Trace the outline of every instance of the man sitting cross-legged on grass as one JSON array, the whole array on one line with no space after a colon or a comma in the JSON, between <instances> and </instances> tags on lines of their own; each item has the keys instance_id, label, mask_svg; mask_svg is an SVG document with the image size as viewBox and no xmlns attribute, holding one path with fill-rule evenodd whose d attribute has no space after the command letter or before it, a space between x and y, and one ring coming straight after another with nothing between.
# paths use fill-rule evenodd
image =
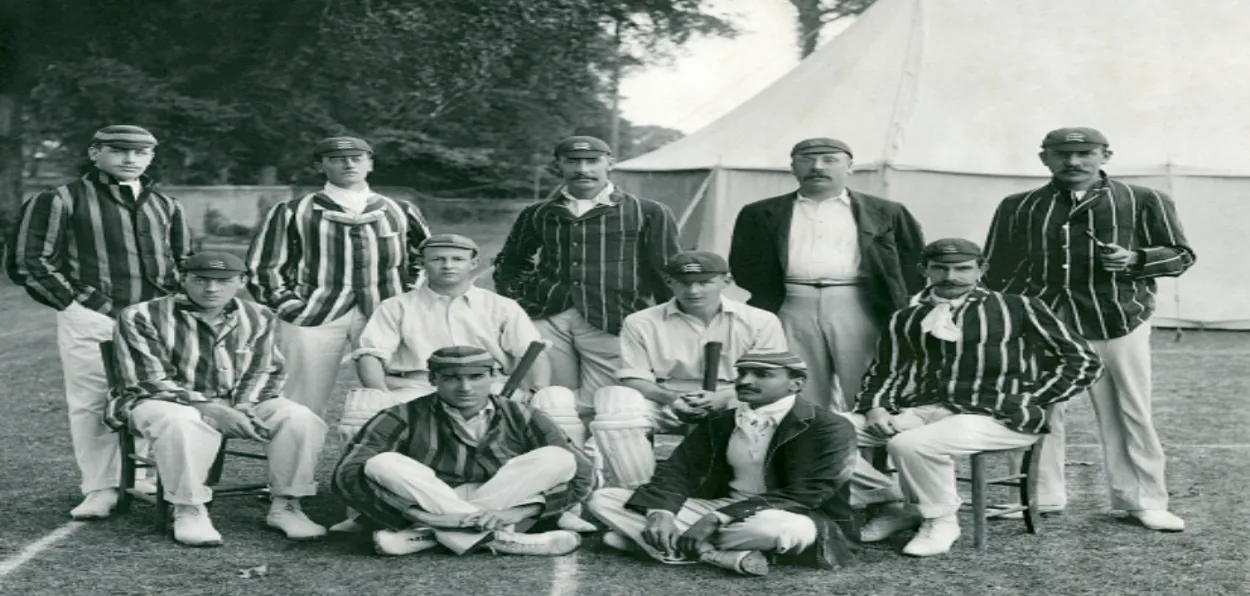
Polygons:
<instances>
[{"instance_id":1,"label":"man sitting cross-legged on grass","mask_svg":"<svg viewBox=\"0 0 1250 596\"><path fill-rule=\"evenodd\" d=\"M470 346L455 346L438 349L426 361L436 392L380 411L352 440L333 473L333 489L363 517L362 522L380 528L374 532L374 546L381 555L406 555L441 544L461 555L482 544L499 554L564 555L579 547L580 536L564 529L526 535L522 530L554 526L559 516L586 497L591 489L591 464L545 412L490 394L499 366L487 350Z\"/></svg>"},{"instance_id":2,"label":"man sitting cross-legged on grass","mask_svg":"<svg viewBox=\"0 0 1250 596\"><path fill-rule=\"evenodd\" d=\"M1102 372L1102 364L1088 343L1070 330L1038 299L989 291L977 284L986 270L979 246L964 239L942 239L924 247L922 268L929 284L912 305L894 313L879 341L876 357L865 378L854 414L847 415L857 427L861 446L886 446L897 468L902 491L910 507L890 509L862 528L862 542L882 541L899 530L921 527L902 552L918 557L946 553L960 534L956 514L961 504L956 487L954 456L1028 446L1048 430L1048 407L1067 400L1085 390ZM857 470L857 480L865 467L862 463Z\"/></svg>"},{"instance_id":3,"label":"man sitting cross-legged on grass","mask_svg":"<svg viewBox=\"0 0 1250 596\"><path fill-rule=\"evenodd\" d=\"M667 460L659 464L650 482L633 491L621 488L605 488L595 492L588 504L592 513L612 529L604 538L605 545L624 550L639 550L664 563L704 562L748 575L762 575L768 572L770 557L831 569L850 563L851 555L844 533L851 521L848 484L857 455L854 428L845 418L795 397L805 382L806 365L792 353L751 352L737 359L737 407L703 417Z\"/></svg>"},{"instance_id":4,"label":"man sitting cross-legged on grass","mask_svg":"<svg viewBox=\"0 0 1250 596\"><path fill-rule=\"evenodd\" d=\"M308 519L300 509L299 498L316 494L314 471L327 426L311 409L280 396L285 378L281 357L275 347L276 317L267 307L235 297L245 284L246 270L242 260L228 253L201 253L188 259L182 282L184 292L131 306L121 311L115 335L117 364L124 387L109 401L104 419L114 429L126 429L148 439L167 501L173 505L174 540L190 546L216 546L223 542L204 509L213 492L204 484L223 436L264 441L272 500L266 523L295 541L323 537L326 529Z\"/></svg>"}]
</instances>

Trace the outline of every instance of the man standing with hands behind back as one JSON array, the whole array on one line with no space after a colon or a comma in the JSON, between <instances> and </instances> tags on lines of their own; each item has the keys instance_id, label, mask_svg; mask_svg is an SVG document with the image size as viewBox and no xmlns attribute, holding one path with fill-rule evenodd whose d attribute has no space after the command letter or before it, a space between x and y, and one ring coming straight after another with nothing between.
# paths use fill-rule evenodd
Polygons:
<instances>
[{"instance_id":1,"label":"man standing with hands behind back","mask_svg":"<svg viewBox=\"0 0 1250 596\"><path fill-rule=\"evenodd\" d=\"M1113 509L1127 511L1149 529L1167 531L1183 531L1183 520L1168 511L1168 495L1164 478L1165 456L1151 419L1150 316L1154 312L1155 277L1179 276L1195 262L1195 255L1186 240L1173 202L1165 193L1111 179L1100 169L1113 157L1106 136L1091 128L1060 128L1045 135L1039 157L1054 177L1042 188L1006 197L995 214L987 242L988 273L985 285L1002 292L1040 298L1071 328L1088 340L1102 360L1108 372L1089 389L1099 429ZM1063 406L1054 411L1050 437L1044 444L1040 469L1039 504L1043 511L1065 508Z\"/></svg>"},{"instance_id":2,"label":"man standing with hands behind back","mask_svg":"<svg viewBox=\"0 0 1250 596\"><path fill-rule=\"evenodd\" d=\"M923 288L923 281L916 268L924 242L920 225L904 205L845 188L852 169L853 150L838 139L814 138L798 142L791 151L791 170L801 186L797 191L751 203L742 209L735 222L729 258L730 268L738 285L751 292L750 305L779 314L792 349L808 365L808 382L802 395L819 406L843 412L852 409L881 330L892 312L907 305L909 297ZM834 375L842 398L835 394Z\"/></svg>"}]
</instances>

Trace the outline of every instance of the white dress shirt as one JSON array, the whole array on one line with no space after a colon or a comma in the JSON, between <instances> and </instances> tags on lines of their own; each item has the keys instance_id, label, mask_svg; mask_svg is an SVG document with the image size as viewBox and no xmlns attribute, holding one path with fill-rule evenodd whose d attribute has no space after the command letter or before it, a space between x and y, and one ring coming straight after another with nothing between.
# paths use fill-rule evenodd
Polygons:
<instances>
[{"instance_id":1,"label":"white dress shirt","mask_svg":"<svg viewBox=\"0 0 1250 596\"><path fill-rule=\"evenodd\" d=\"M727 460L733 470L733 477L729 484L731 498L743 499L766 493L764 461L769 446L781 421L792 409L797 399L793 394L770 404L752 409L747 403L739 403L735 415L735 427L727 446Z\"/></svg>"},{"instance_id":2,"label":"white dress shirt","mask_svg":"<svg viewBox=\"0 0 1250 596\"><path fill-rule=\"evenodd\" d=\"M448 405L445 401L440 404L452 420L452 424L462 430L466 436L474 442L480 441L488 429L494 414L494 405L488 401L484 408L472 417L466 419L459 410Z\"/></svg>"},{"instance_id":3,"label":"white dress shirt","mask_svg":"<svg viewBox=\"0 0 1250 596\"><path fill-rule=\"evenodd\" d=\"M322 192L336 203L352 214L357 216L362 213L367 205L369 198L374 194L367 184L362 190L352 190L339 187L327 182L323 188Z\"/></svg>"},{"instance_id":4,"label":"white dress shirt","mask_svg":"<svg viewBox=\"0 0 1250 596\"><path fill-rule=\"evenodd\" d=\"M852 280L859 276L860 256L857 227L852 211L848 193L844 190L840 195L819 201L799 195L795 204L790 230L788 259L786 277L791 280Z\"/></svg>"},{"instance_id":5,"label":"white dress shirt","mask_svg":"<svg viewBox=\"0 0 1250 596\"><path fill-rule=\"evenodd\" d=\"M604 188L591 199L580 199L574 196L567 190L567 186L561 188L561 194L564 199L564 204L576 217L580 217L593 208L598 205L612 205L610 198L611 194L615 191L614 185L609 182Z\"/></svg>"}]
</instances>

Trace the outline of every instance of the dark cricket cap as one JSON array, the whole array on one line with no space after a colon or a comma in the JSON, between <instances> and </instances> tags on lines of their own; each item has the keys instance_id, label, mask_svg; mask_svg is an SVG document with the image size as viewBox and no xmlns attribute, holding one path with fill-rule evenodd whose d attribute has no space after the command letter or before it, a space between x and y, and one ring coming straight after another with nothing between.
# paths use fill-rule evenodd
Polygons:
<instances>
[{"instance_id":1,"label":"dark cricket cap","mask_svg":"<svg viewBox=\"0 0 1250 596\"><path fill-rule=\"evenodd\" d=\"M247 272L247 267L241 259L233 254L222 252L203 252L191 256L186 262L184 268L185 272L194 274L201 277L218 278L230 278Z\"/></svg>"},{"instance_id":2,"label":"dark cricket cap","mask_svg":"<svg viewBox=\"0 0 1250 596\"><path fill-rule=\"evenodd\" d=\"M101 144L124 149L154 148L158 143L157 139L147 130L141 127L132 125L111 125L100 129L93 134L92 144Z\"/></svg>"},{"instance_id":3,"label":"dark cricket cap","mask_svg":"<svg viewBox=\"0 0 1250 596\"><path fill-rule=\"evenodd\" d=\"M784 368L806 374L807 367L804 361L797 355L789 351L749 351L741 356L735 363L735 368Z\"/></svg>"},{"instance_id":4,"label":"dark cricket cap","mask_svg":"<svg viewBox=\"0 0 1250 596\"><path fill-rule=\"evenodd\" d=\"M853 157L853 153L849 145L842 141L836 139L823 137L804 139L793 146L791 153L791 157L802 154L843 153Z\"/></svg>"},{"instance_id":5,"label":"dark cricket cap","mask_svg":"<svg viewBox=\"0 0 1250 596\"><path fill-rule=\"evenodd\" d=\"M464 373L491 372L499 366L489 352L484 349L474 346L451 346L438 349L428 358L427 368L430 373Z\"/></svg>"},{"instance_id":6,"label":"dark cricket cap","mask_svg":"<svg viewBox=\"0 0 1250 596\"><path fill-rule=\"evenodd\" d=\"M608 145L600 139L590 136L571 136L563 139L557 143L553 151L555 157L568 157L591 158L603 155L611 155L612 151Z\"/></svg>"},{"instance_id":7,"label":"dark cricket cap","mask_svg":"<svg viewBox=\"0 0 1250 596\"><path fill-rule=\"evenodd\" d=\"M475 254L480 252L479 246L471 239L463 235L446 233L434 235L422 242L418 249L422 251L427 248L457 248L461 249L472 250Z\"/></svg>"},{"instance_id":8,"label":"dark cricket cap","mask_svg":"<svg viewBox=\"0 0 1250 596\"><path fill-rule=\"evenodd\" d=\"M360 138L344 136L326 138L318 142L314 150L314 155L319 158L325 156L343 156L365 154L372 154L373 150L367 142Z\"/></svg>"},{"instance_id":9,"label":"dark cricket cap","mask_svg":"<svg viewBox=\"0 0 1250 596\"><path fill-rule=\"evenodd\" d=\"M729 269L725 259L716 253L705 251L683 251L670 258L666 264L665 271L674 278L686 281L702 281L721 275L729 273Z\"/></svg>"},{"instance_id":10,"label":"dark cricket cap","mask_svg":"<svg viewBox=\"0 0 1250 596\"><path fill-rule=\"evenodd\" d=\"M1086 127L1070 127L1053 130L1046 134L1041 144L1043 148L1052 148L1064 150L1087 150L1102 146L1110 146L1107 138L1098 130Z\"/></svg>"},{"instance_id":11,"label":"dark cricket cap","mask_svg":"<svg viewBox=\"0 0 1250 596\"><path fill-rule=\"evenodd\" d=\"M929 243L922 251L922 257L925 262L932 261L951 263L983 258L982 250L976 243L960 238L945 238Z\"/></svg>"}]
</instances>

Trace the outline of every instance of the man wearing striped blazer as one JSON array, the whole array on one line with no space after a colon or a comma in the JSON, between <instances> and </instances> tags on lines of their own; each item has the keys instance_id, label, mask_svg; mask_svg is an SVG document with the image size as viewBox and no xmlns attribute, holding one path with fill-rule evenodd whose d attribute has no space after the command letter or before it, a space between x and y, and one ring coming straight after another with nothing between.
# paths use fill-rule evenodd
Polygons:
<instances>
[{"instance_id":1,"label":"man wearing striped blazer","mask_svg":"<svg viewBox=\"0 0 1250 596\"><path fill-rule=\"evenodd\" d=\"M548 354L552 371L552 384L578 390L578 410L585 421L594 413L593 395L598 388L615 384L615 372L620 366L619 335L624 317L649 306L672 298L663 280L665 263L679 251L677 227L672 212L663 204L631 195L616 188L607 178L612 164L611 150L601 139L577 135L560 141L554 149L555 165L565 182L556 196L522 210L495 262L494 280L498 293L518 301L536 323L544 338L553 342Z\"/></svg>"},{"instance_id":2,"label":"man wearing striped blazer","mask_svg":"<svg viewBox=\"0 0 1250 596\"><path fill-rule=\"evenodd\" d=\"M1104 362L1109 373L1089 390L1099 429L1112 509L1127 511L1149 529L1181 532L1184 520L1168 511L1164 453L1151 418L1150 318L1155 307L1156 278L1181 276L1195 261L1195 253L1186 240L1173 201L1163 192L1114 180L1101 171L1112 155L1106 136L1091 128L1062 128L1046 134L1039 157L1053 174L1050 183L1038 189L1005 198L996 212L987 240L988 273L985 284L994 289L1038 298L1052 308L1077 333L1089 340ZM1059 511L1067 504L1064 477L1064 433L1060 406L1052 424L1052 434L1043 451L1039 492L1042 510Z\"/></svg>"},{"instance_id":3,"label":"man wearing striped blazer","mask_svg":"<svg viewBox=\"0 0 1250 596\"><path fill-rule=\"evenodd\" d=\"M383 300L400 294L415 285L419 274L419 246L430 234L418 207L373 193L366 179L373 166L371 146L364 140L352 137L331 137L319 142L314 151L318 168L328 180L321 191L277 204L266 217L249 250L248 261L253 274L248 287L257 300L275 310L280 320L279 346L291 369L289 395L323 417L346 349L357 347L358 339L370 314Z\"/></svg>"},{"instance_id":4,"label":"man wearing striped blazer","mask_svg":"<svg viewBox=\"0 0 1250 596\"><path fill-rule=\"evenodd\" d=\"M316 494L314 473L327 425L307 408L281 396L285 375L280 354L275 349L276 317L267 307L235 297L245 284L246 268L242 260L228 253L205 252L188 259L180 293L131 306L120 313L116 334L116 358L123 390L110 401L103 417L110 426L140 435L151 442L152 455L165 488L165 499L173 505L173 530L175 541L188 546L215 546L223 543L205 508L213 493L204 483L223 437L265 442L272 500L266 523L293 540L311 540L324 536L326 529L308 519L300 508L300 498Z\"/></svg>"},{"instance_id":5,"label":"man wearing striped blazer","mask_svg":"<svg viewBox=\"0 0 1250 596\"><path fill-rule=\"evenodd\" d=\"M120 451L116 437L101 420L109 392L98 345L112 338L117 314L128 306L178 291L177 271L191 251L191 234L183 205L154 188L152 179L143 174L154 158L157 139L146 129L130 125L111 125L96 131L87 152L94 166L82 178L33 197L23 205L17 224L10 235L5 265L9 277L38 302L57 310L57 341L63 372L73 448L81 476L82 503L70 512L75 519L97 519L107 517L115 506L120 475Z\"/></svg>"},{"instance_id":6,"label":"man wearing striped blazer","mask_svg":"<svg viewBox=\"0 0 1250 596\"><path fill-rule=\"evenodd\" d=\"M486 349L474 346L450 346L435 351L426 362L436 392L385 409L372 418L348 445L333 474L333 489L374 528L374 548L382 555L407 555L443 545L456 554L465 554L482 545L497 553L527 555L563 555L578 548L581 538L573 531L552 529L562 515L588 496L592 483L591 463L550 418L535 408L491 394L491 388L497 379L499 364Z\"/></svg>"},{"instance_id":7,"label":"man wearing striped blazer","mask_svg":"<svg viewBox=\"0 0 1250 596\"><path fill-rule=\"evenodd\" d=\"M919 526L919 531L902 552L916 557L947 553L960 534L956 513L961 503L956 488L954 457L983 451L1016 448L1034 444L1039 434L1048 432L1048 409L1079 394L1096 380L1103 367L1088 342L1061 322L1039 299L990 291L978 285L986 269L980 248L966 239L942 239L925 246L923 270L929 286L908 307L894 313L882 334L853 414L848 415L858 430L860 446L886 446L896 465L905 505L887 507L861 530L861 542L878 542L901 530ZM862 486L867 478L876 487L890 484L860 458L853 483Z\"/></svg>"}]
</instances>

